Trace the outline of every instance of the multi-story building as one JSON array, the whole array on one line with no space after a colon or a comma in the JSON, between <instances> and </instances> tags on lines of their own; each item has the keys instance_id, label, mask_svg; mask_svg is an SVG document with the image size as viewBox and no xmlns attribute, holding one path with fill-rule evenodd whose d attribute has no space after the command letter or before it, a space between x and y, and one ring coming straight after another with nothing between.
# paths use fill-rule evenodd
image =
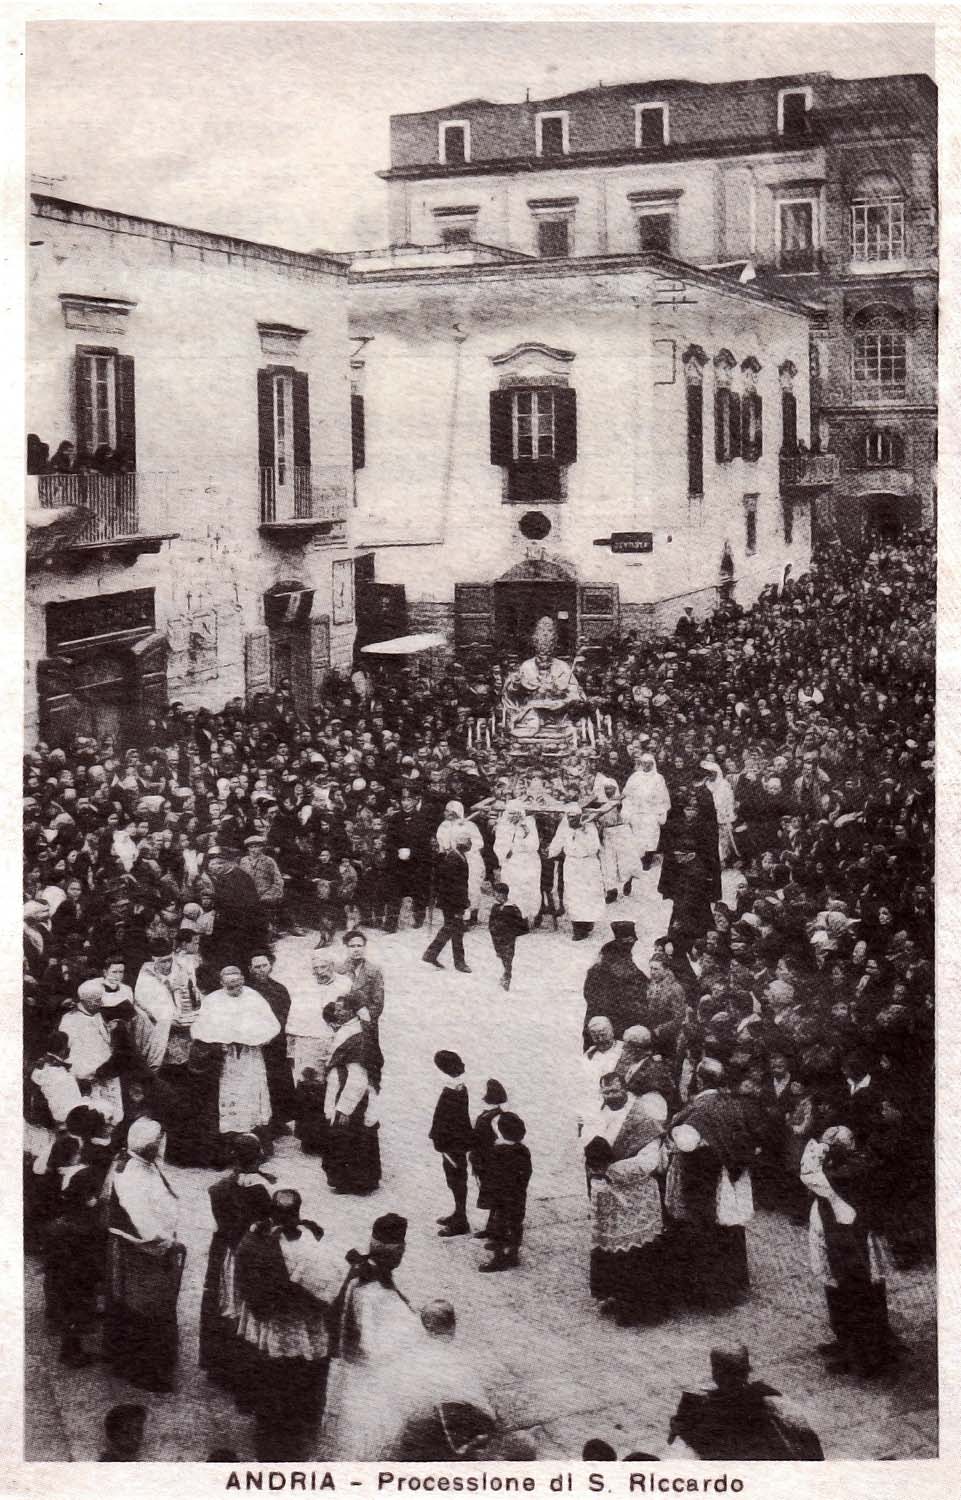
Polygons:
<instances>
[{"instance_id":1,"label":"multi-story building","mask_svg":"<svg viewBox=\"0 0 961 1500\"><path fill-rule=\"evenodd\" d=\"M670 628L687 603L703 613L729 588L747 603L790 564L800 572L810 556L810 496L817 491L816 458L791 459L792 475L785 477L781 451L809 438L808 313L794 301L654 253L548 259L457 243L437 250L403 249L357 256L351 269L351 330L358 342L352 369L355 409L363 411L364 444L356 474L355 539L376 563L376 584L387 599L403 590L410 627L444 630L459 648L526 649L537 618L553 616L565 651L616 630Z\"/></svg>"},{"instance_id":2,"label":"multi-story building","mask_svg":"<svg viewBox=\"0 0 961 1500\"><path fill-rule=\"evenodd\" d=\"M317 701L330 668L349 666L353 644L353 561L348 527L352 484L349 392L346 263L333 256L309 255L34 195L30 226L26 633L28 730L54 741L71 732L123 733L127 722L166 700L213 707L288 678L301 709Z\"/></svg>"},{"instance_id":3,"label":"multi-story building","mask_svg":"<svg viewBox=\"0 0 961 1500\"><path fill-rule=\"evenodd\" d=\"M869 531L932 516L936 489L936 91L923 74L846 80L821 73L713 84L668 80L593 88L549 99L500 105L476 98L442 109L392 117L388 187L391 242L459 246L471 240L547 259L621 256L654 251L703 267L719 267L798 299L820 312L812 328L814 443L837 482L818 510L852 541Z\"/></svg>"}]
</instances>

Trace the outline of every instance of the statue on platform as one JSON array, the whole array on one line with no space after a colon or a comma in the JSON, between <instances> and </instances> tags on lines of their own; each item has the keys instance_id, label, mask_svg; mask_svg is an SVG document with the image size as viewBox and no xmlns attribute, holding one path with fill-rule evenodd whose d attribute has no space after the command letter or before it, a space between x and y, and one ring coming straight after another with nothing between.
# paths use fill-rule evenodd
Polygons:
<instances>
[{"instance_id":1,"label":"statue on platform","mask_svg":"<svg viewBox=\"0 0 961 1500\"><path fill-rule=\"evenodd\" d=\"M584 701L584 695L571 667L555 655L556 631L553 621L546 616L537 623L532 639L535 654L509 676L504 686L503 703L513 748L541 752L548 755L566 754L576 747L576 732L571 721L571 711Z\"/></svg>"}]
</instances>

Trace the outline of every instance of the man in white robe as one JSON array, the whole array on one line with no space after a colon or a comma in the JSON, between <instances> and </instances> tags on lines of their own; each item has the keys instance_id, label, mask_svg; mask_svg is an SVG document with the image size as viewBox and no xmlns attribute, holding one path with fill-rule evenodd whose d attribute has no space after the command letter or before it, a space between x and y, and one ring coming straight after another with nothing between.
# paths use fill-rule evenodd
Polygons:
<instances>
[{"instance_id":1,"label":"man in white robe","mask_svg":"<svg viewBox=\"0 0 961 1500\"><path fill-rule=\"evenodd\" d=\"M606 902L600 858L601 847L599 835L593 823L584 824L580 805L573 804L568 807L548 850L550 859L564 855L564 901L572 922L574 942L586 939L596 922L604 918Z\"/></svg>"},{"instance_id":2,"label":"man in white robe","mask_svg":"<svg viewBox=\"0 0 961 1500\"><path fill-rule=\"evenodd\" d=\"M637 754L637 768L625 784L622 800L622 812L633 834L636 852L644 869L649 869L658 846L661 830L671 806L670 794L664 777L657 771L653 754L645 750Z\"/></svg>"},{"instance_id":3,"label":"man in white robe","mask_svg":"<svg viewBox=\"0 0 961 1500\"><path fill-rule=\"evenodd\" d=\"M224 1050L219 1089L219 1117L221 1133L250 1133L267 1126L271 1118L271 1106L263 1050L264 1045L279 1034L280 1025L262 994L245 985L243 973L237 966L228 965L220 972L221 988L204 997L192 1029L194 1040L223 1046Z\"/></svg>"},{"instance_id":4,"label":"man in white robe","mask_svg":"<svg viewBox=\"0 0 961 1500\"><path fill-rule=\"evenodd\" d=\"M474 925L477 921L485 870L483 858L483 835L477 824L466 818L463 803L454 800L447 803L444 810L444 819L438 827L436 834L437 844L441 854L460 847L466 858L468 869L468 902L469 924Z\"/></svg>"},{"instance_id":5,"label":"man in white robe","mask_svg":"<svg viewBox=\"0 0 961 1500\"><path fill-rule=\"evenodd\" d=\"M494 853L501 870L501 878L508 887L508 901L517 907L523 917L530 923L538 914L541 906L541 866L539 850L540 839L534 818L527 814L523 803L515 799L507 803L496 827L494 843Z\"/></svg>"}]
</instances>

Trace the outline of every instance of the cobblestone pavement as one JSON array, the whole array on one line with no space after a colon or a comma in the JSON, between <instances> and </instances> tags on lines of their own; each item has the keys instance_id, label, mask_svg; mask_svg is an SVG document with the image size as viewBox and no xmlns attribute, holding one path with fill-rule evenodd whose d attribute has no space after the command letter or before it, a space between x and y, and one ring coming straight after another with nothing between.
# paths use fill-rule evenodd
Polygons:
<instances>
[{"instance_id":1,"label":"cobblestone pavement","mask_svg":"<svg viewBox=\"0 0 961 1500\"><path fill-rule=\"evenodd\" d=\"M756 1372L804 1407L830 1459L931 1458L937 1451L935 1272L929 1268L890 1278L891 1321L907 1346L898 1373L869 1382L826 1374L814 1346L827 1337L822 1294L807 1270L806 1232L773 1215L759 1214L747 1232L753 1293L745 1305L720 1315L679 1314L658 1328L621 1329L600 1318L586 1286L590 1231L574 1119L579 1070L583 974L608 932L606 925L575 946L562 918L561 932L541 931L519 940L513 990L504 994L485 927L467 934L468 975L433 970L419 961L425 934L404 928L394 937L372 934L369 952L387 971L387 1004L383 1021L382 1186L366 1200L331 1196L317 1160L302 1157L294 1139L281 1140L272 1167L280 1183L302 1191L305 1213L321 1223L335 1246L364 1245L373 1217L392 1209L409 1216L408 1251L397 1280L414 1303L447 1296L458 1310L458 1339L472 1351L507 1422L531 1434L543 1458L578 1458L585 1439L603 1437L619 1451L661 1451L680 1389L704 1382L711 1343L734 1338L749 1343ZM136 1399L150 1404L144 1459L202 1461L213 1446L232 1446L241 1460L253 1458L251 1425L196 1368L197 1322L211 1221L206 1191L215 1173L170 1169L181 1203L188 1256L180 1302L181 1349L177 1391L169 1396L144 1395L96 1366L79 1372L63 1368L43 1321L41 1276L34 1260L26 1266L27 1459L94 1460L101 1446L103 1413L117 1401ZM441 1170L426 1136L440 1078L431 1059L440 1046L462 1053L475 1114L489 1076L500 1078L527 1124L534 1165L522 1266L493 1278L476 1274L484 1249L474 1238L437 1239L435 1217L450 1208ZM666 925L667 909L656 892L656 869L608 914L636 920L642 962ZM311 937L281 942L276 976L292 987L309 983Z\"/></svg>"}]
</instances>

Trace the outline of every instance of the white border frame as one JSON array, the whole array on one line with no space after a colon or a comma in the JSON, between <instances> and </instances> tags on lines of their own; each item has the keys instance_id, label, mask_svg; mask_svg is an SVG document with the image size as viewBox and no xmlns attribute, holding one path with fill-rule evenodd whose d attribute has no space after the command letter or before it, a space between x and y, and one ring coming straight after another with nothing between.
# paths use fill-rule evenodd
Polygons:
<instances>
[{"instance_id":1,"label":"white border frame","mask_svg":"<svg viewBox=\"0 0 961 1500\"><path fill-rule=\"evenodd\" d=\"M787 95L803 94L805 99L805 116L810 116L813 103L813 89L809 86L803 85L799 86L789 86L778 91L777 118L777 132L779 136L784 137L784 100Z\"/></svg>"},{"instance_id":2,"label":"white border frame","mask_svg":"<svg viewBox=\"0 0 961 1500\"><path fill-rule=\"evenodd\" d=\"M542 127L544 119L560 119L562 123L562 150L561 154L565 157L569 155L569 111L542 111L535 114L535 152L538 158L544 157L542 134Z\"/></svg>"},{"instance_id":3,"label":"white border frame","mask_svg":"<svg viewBox=\"0 0 961 1500\"><path fill-rule=\"evenodd\" d=\"M462 129L464 133L464 145L465 149L464 164L469 164L471 160L471 137L470 122L466 120L445 120L438 123L438 154L440 163L447 166L446 141L446 131L452 127ZM461 163L449 163L455 165L461 165Z\"/></svg>"},{"instance_id":4,"label":"white border frame","mask_svg":"<svg viewBox=\"0 0 961 1500\"><path fill-rule=\"evenodd\" d=\"M635 120L635 149L657 149L643 147L641 137L641 119L643 111L657 109L662 110L663 120L663 146L668 146L670 142L670 110L667 102L657 101L644 101L633 105Z\"/></svg>"}]
</instances>

